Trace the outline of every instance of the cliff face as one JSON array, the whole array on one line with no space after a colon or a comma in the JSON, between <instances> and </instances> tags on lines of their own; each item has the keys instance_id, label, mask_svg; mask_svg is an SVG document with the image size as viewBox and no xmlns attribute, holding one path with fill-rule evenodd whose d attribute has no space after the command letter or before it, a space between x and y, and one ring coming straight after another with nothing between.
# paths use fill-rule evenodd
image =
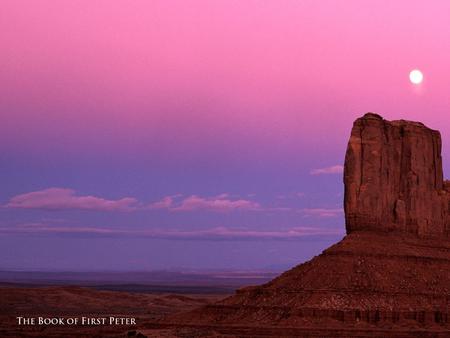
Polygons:
<instances>
[{"instance_id":1,"label":"cliff face","mask_svg":"<svg viewBox=\"0 0 450 338\"><path fill-rule=\"evenodd\" d=\"M421 123L406 121L386 121L376 114L368 113L354 122L346 154L344 174L345 194L344 203L347 233L359 230L390 231L408 232L423 236L449 237L450 182L443 180L440 133L425 126Z\"/></svg>"}]
</instances>

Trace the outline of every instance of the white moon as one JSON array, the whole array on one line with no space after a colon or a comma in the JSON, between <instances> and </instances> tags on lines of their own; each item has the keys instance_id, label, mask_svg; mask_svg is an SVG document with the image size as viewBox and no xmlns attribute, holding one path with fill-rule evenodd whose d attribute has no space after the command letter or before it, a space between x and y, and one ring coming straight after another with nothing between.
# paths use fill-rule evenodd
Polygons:
<instances>
[{"instance_id":1,"label":"white moon","mask_svg":"<svg viewBox=\"0 0 450 338\"><path fill-rule=\"evenodd\" d=\"M410 82L416 85L420 84L423 80L423 74L420 70L416 69L415 69L411 71L409 75Z\"/></svg>"}]
</instances>

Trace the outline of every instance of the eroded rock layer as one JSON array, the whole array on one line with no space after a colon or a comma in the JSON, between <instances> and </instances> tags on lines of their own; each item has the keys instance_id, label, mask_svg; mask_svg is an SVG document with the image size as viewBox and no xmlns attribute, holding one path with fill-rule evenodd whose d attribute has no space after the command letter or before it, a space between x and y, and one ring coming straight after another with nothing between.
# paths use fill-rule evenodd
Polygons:
<instances>
[{"instance_id":1,"label":"eroded rock layer","mask_svg":"<svg viewBox=\"0 0 450 338\"><path fill-rule=\"evenodd\" d=\"M282 336L285 328L299 328L302 335L312 329L327 328L331 333L318 335L324 337L338 337L337 332L344 330L361 330L361 337L382 335L378 330L382 329L390 331L389 337L404 336L423 337L425 332L444 332L450 336L450 242L432 239L422 239L410 234L380 233L365 231L355 231L317 257L286 272L265 285L240 289L235 295L215 304L173 317L171 321L180 324L194 324L208 326L227 327L229 331L235 326L270 328Z\"/></svg>"}]
</instances>

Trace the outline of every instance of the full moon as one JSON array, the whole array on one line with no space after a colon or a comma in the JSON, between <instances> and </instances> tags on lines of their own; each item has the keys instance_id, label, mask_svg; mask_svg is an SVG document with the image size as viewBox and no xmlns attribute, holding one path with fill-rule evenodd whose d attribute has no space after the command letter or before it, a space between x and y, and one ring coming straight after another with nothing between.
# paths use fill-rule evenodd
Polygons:
<instances>
[{"instance_id":1,"label":"full moon","mask_svg":"<svg viewBox=\"0 0 450 338\"><path fill-rule=\"evenodd\" d=\"M411 71L409 75L410 82L416 85L420 84L423 80L423 74L420 70L416 69L415 69Z\"/></svg>"}]
</instances>

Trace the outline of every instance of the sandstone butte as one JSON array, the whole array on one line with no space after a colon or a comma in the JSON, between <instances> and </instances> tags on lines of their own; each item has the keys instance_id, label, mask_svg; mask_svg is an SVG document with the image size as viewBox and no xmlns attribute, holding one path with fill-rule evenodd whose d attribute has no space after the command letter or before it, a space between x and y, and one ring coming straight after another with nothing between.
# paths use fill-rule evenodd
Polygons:
<instances>
[{"instance_id":1,"label":"sandstone butte","mask_svg":"<svg viewBox=\"0 0 450 338\"><path fill-rule=\"evenodd\" d=\"M174 329L174 336L288 337L450 337L450 182L443 179L440 133L417 122L403 121L387 121L377 114L368 113L354 122L346 154L344 168L346 237L309 261L295 267L264 285L247 287L239 290L235 294L216 303L169 317L156 326Z\"/></svg>"}]
</instances>

